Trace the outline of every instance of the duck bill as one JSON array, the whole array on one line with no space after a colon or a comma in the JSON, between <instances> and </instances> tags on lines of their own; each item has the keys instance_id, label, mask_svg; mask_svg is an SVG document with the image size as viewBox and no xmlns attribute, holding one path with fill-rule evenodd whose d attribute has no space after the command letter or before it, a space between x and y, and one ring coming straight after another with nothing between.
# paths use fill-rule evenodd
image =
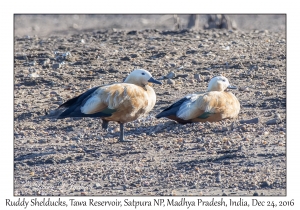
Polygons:
<instances>
[{"instance_id":1,"label":"duck bill","mask_svg":"<svg viewBox=\"0 0 300 210\"><path fill-rule=\"evenodd\" d=\"M160 81L156 80L152 77L147 81L149 82L159 84L161 85L162 83Z\"/></svg>"},{"instance_id":2,"label":"duck bill","mask_svg":"<svg viewBox=\"0 0 300 210\"><path fill-rule=\"evenodd\" d=\"M237 87L235 86L230 85L226 88L229 89L237 89Z\"/></svg>"}]
</instances>

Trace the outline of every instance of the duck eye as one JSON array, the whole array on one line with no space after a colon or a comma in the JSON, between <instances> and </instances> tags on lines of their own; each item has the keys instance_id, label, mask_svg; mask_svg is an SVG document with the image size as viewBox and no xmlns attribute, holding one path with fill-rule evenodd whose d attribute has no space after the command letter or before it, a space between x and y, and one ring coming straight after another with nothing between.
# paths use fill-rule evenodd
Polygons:
<instances>
[{"instance_id":1,"label":"duck eye","mask_svg":"<svg viewBox=\"0 0 300 210\"><path fill-rule=\"evenodd\" d=\"M145 73L140 73L143 75L145 75Z\"/></svg>"},{"instance_id":2,"label":"duck eye","mask_svg":"<svg viewBox=\"0 0 300 210\"><path fill-rule=\"evenodd\" d=\"M225 82L225 79L221 80L224 82Z\"/></svg>"}]
</instances>

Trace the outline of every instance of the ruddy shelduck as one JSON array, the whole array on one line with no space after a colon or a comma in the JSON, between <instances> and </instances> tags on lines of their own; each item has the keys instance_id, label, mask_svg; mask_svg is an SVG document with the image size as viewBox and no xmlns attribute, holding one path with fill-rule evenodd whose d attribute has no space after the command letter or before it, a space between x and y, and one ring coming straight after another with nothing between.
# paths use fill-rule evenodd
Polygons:
<instances>
[{"instance_id":1,"label":"ruddy shelduck","mask_svg":"<svg viewBox=\"0 0 300 210\"><path fill-rule=\"evenodd\" d=\"M64 103L56 110L59 114L55 116L59 119L70 117L98 117L102 119L102 128L107 129L109 121L117 121L120 125L120 132L119 141L122 142L129 141L124 139L124 124L128 122L133 121L140 117L145 115L152 110L156 102L156 95L152 87L148 83L162 84L162 83L154 79L148 70L139 69L131 72L123 83L118 83L95 87L74 98L69 100Z\"/></svg>"},{"instance_id":2,"label":"ruddy shelduck","mask_svg":"<svg viewBox=\"0 0 300 210\"><path fill-rule=\"evenodd\" d=\"M211 79L208 85L207 92L195 94L190 94L176 102L169 107L164 110L155 117L158 118L165 117L176 121L183 124L187 123L198 122L214 122L230 118L236 118L240 110L240 104L238 100L232 93L227 91L227 89L236 89L236 87L230 85L227 78L223 76L216 76Z\"/></svg>"}]
</instances>

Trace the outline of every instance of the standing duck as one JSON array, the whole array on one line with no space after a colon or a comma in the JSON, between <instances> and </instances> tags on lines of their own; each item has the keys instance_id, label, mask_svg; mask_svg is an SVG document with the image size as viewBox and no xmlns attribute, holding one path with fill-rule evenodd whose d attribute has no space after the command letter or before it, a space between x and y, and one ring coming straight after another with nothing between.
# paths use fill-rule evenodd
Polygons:
<instances>
[{"instance_id":1,"label":"standing duck","mask_svg":"<svg viewBox=\"0 0 300 210\"><path fill-rule=\"evenodd\" d=\"M124 124L135 120L151 111L156 102L156 95L152 87L147 84L150 83L162 84L162 83L154 79L148 70L139 69L131 72L123 83L118 83L95 87L85 92L78 96L67 101L58 107L54 112L57 119L72 117L98 117L102 119L102 128L107 129L109 121L117 121L120 125L120 132L119 141L124 142L129 141L124 139Z\"/></svg>"}]
</instances>

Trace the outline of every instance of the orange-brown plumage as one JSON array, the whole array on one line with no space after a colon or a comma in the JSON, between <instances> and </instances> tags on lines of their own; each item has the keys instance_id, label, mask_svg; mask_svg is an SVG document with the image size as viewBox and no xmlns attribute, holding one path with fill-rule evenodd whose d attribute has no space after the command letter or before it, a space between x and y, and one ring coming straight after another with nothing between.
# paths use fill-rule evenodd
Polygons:
<instances>
[{"instance_id":1,"label":"orange-brown plumage","mask_svg":"<svg viewBox=\"0 0 300 210\"><path fill-rule=\"evenodd\" d=\"M180 123L203 122L212 122L219 121L223 119L232 118L236 118L240 110L240 104L236 97L230 92L225 91L228 88L233 88L225 77L219 76L215 77L210 81L207 92L196 94L192 94L188 95L184 98L176 102L156 116L157 118L166 117L170 119L174 120Z\"/></svg>"},{"instance_id":2,"label":"orange-brown plumage","mask_svg":"<svg viewBox=\"0 0 300 210\"><path fill-rule=\"evenodd\" d=\"M97 87L89 90L79 96L68 101L61 105L58 109L59 113L58 118L75 117L100 117L103 121L102 127L107 128L109 121L115 121L120 123L120 141L124 141L124 135L123 124L135 120L151 111L156 102L156 95L152 87L147 84L150 83L162 84L160 82L152 78L152 76L148 71L141 69L131 72L130 74L123 83L119 83Z\"/></svg>"}]
</instances>

